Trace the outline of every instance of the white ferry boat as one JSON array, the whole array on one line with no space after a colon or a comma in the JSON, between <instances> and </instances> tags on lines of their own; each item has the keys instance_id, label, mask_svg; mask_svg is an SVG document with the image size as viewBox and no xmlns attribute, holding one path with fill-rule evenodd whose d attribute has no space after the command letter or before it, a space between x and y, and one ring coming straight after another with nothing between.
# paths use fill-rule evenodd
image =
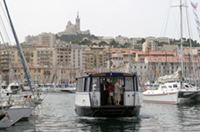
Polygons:
<instances>
[{"instance_id":1,"label":"white ferry boat","mask_svg":"<svg viewBox=\"0 0 200 132\"><path fill-rule=\"evenodd\" d=\"M141 106L141 95L139 91L138 90L138 85L137 78L136 74L119 73L111 72L107 72L105 73L101 73L91 74L87 76L77 78L76 81L77 91L76 89L75 107L75 111L77 115L81 116L102 117L130 117L139 115L140 110ZM106 79L107 81L108 79L108 83L112 82L112 84L115 84L119 79L120 81L120 85L125 87L122 93L123 93L121 99L121 105L113 105L105 104L103 105L101 101L102 101L103 97L101 97L101 91L104 89L101 86L102 81Z\"/></svg>"}]
</instances>

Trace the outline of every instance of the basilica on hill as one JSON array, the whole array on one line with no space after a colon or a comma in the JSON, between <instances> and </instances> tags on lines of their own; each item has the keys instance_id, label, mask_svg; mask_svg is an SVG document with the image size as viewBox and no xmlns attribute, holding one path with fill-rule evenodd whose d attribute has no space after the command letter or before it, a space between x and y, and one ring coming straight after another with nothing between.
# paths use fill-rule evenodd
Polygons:
<instances>
[{"instance_id":1,"label":"basilica on hill","mask_svg":"<svg viewBox=\"0 0 200 132\"><path fill-rule=\"evenodd\" d=\"M68 25L67 23L66 28L63 32L59 32L58 35L60 37L63 35L68 35L83 34L90 34L90 30L85 31L81 31L80 28L80 23L79 12L77 12L76 24L72 24L71 21L68 21Z\"/></svg>"}]
</instances>

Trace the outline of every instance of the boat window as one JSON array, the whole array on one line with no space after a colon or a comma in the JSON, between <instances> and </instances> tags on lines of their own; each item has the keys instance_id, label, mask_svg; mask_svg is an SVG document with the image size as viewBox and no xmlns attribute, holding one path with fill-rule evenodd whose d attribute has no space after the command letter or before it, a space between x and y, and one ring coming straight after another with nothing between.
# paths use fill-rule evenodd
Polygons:
<instances>
[{"instance_id":1,"label":"boat window","mask_svg":"<svg viewBox=\"0 0 200 132\"><path fill-rule=\"evenodd\" d=\"M93 76L92 81L91 91L99 91L99 77L94 77Z\"/></svg>"},{"instance_id":2,"label":"boat window","mask_svg":"<svg viewBox=\"0 0 200 132\"><path fill-rule=\"evenodd\" d=\"M77 84L78 84L77 87L77 92L81 92L84 91L84 86L85 78L79 78Z\"/></svg>"},{"instance_id":3,"label":"boat window","mask_svg":"<svg viewBox=\"0 0 200 132\"><path fill-rule=\"evenodd\" d=\"M133 78L131 77L125 77L125 90L128 91L133 91Z\"/></svg>"},{"instance_id":4,"label":"boat window","mask_svg":"<svg viewBox=\"0 0 200 132\"><path fill-rule=\"evenodd\" d=\"M138 82L136 81L138 81L137 77L134 77L134 86L133 91L138 91Z\"/></svg>"},{"instance_id":5,"label":"boat window","mask_svg":"<svg viewBox=\"0 0 200 132\"><path fill-rule=\"evenodd\" d=\"M18 86L11 86L11 90L15 90L19 88Z\"/></svg>"},{"instance_id":6,"label":"boat window","mask_svg":"<svg viewBox=\"0 0 200 132\"><path fill-rule=\"evenodd\" d=\"M88 92L89 91L90 79L91 78L87 78L86 83L86 91Z\"/></svg>"},{"instance_id":7,"label":"boat window","mask_svg":"<svg viewBox=\"0 0 200 132\"><path fill-rule=\"evenodd\" d=\"M187 85L184 86L187 88L189 88L189 86Z\"/></svg>"},{"instance_id":8,"label":"boat window","mask_svg":"<svg viewBox=\"0 0 200 132\"><path fill-rule=\"evenodd\" d=\"M168 86L168 88L172 88L172 86Z\"/></svg>"},{"instance_id":9,"label":"boat window","mask_svg":"<svg viewBox=\"0 0 200 132\"><path fill-rule=\"evenodd\" d=\"M167 88L165 85L160 88Z\"/></svg>"},{"instance_id":10,"label":"boat window","mask_svg":"<svg viewBox=\"0 0 200 132\"><path fill-rule=\"evenodd\" d=\"M178 87L176 83L175 85L174 83L173 88L177 88Z\"/></svg>"}]
</instances>

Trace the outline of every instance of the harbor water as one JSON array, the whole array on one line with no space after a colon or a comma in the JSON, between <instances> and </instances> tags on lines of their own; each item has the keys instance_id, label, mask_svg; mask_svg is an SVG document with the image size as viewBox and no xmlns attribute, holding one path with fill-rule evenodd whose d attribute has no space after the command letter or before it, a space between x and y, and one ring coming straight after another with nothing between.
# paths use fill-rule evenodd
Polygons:
<instances>
[{"instance_id":1,"label":"harbor water","mask_svg":"<svg viewBox=\"0 0 200 132\"><path fill-rule=\"evenodd\" d=\"M29 119L29 121L21 121L16 123L15 125L0 131L11 132L23 132L42 131L55 132L59 131L63 132L68 131L84 131L93 132L100 131L111 132L134 131L148 132L155 131L187 131L200 131L200 104L174 105L170 104L148 103L143 102L140 113L139 117L117 118L100 118L84 117L80 117L76 115L74 110L75 108L74 104L75 98L75 94L63 93L49 93L46 95L42 95L45 97L43 103L36 108L32 115Z\"/></svg>"}]
</instances>

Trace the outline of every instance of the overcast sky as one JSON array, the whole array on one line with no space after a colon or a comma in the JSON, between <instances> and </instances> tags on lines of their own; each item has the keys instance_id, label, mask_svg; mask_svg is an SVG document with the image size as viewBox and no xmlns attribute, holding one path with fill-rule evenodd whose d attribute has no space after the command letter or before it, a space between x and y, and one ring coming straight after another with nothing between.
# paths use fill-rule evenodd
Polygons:
<instances>
[{"instance_id":1,"label":"overcast sky","mask_svg":"<svg viewBox=\"0 0 200 132\"><path fill-rule=\"evenodd\" d=\"M80 23L81 23L80 27L82 31L88 30L89 29L91 33L97 36L110 36L115 37L119 35L125 36L130 38L137 37L149 37L147 36L161 37L163 36L173 38L180 38L180 11L178 7L170 7L171 5L174 6L179 5L180 1L178 0L7 0L7 5L18 37L20 42L22 42L25 40L25 36L30 35L37 35L43 32L50 32L55 34L59 32L64 31L68 21L70 21L75 25L75 19L77 15L77 11L79 11ZM199 41L198 34L196 28L196 22L195 24L193 13L190 5L190 1L187 1L188 5L189 17L191 28L191 34L193 39ZM183 9L184 16L183 19L184 37L188 37L188 31L186 31L186 20L185 9ZM196 0L191 0L195 3L199 1ZM200 16L200 8L198 11L199 18ZM167 16L169 16L167 20Z\"/></svg>"}]
</instances>

